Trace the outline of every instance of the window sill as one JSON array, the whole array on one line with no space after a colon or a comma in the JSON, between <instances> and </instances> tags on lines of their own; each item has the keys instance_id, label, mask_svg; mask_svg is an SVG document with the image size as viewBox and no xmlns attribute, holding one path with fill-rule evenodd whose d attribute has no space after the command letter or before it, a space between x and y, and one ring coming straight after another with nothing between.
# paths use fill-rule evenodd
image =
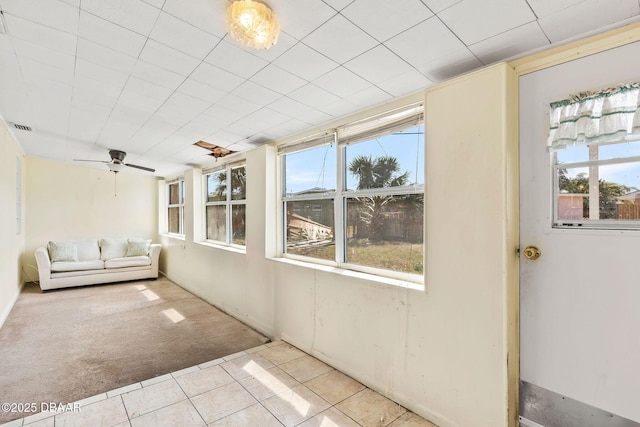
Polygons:
<instances>
[{"instance_id":1,"label":"window sill","mask_svg":"<svg viewBox=\"0 0 640 427\"><path fill-rule=\"evenodd\" d=\"M161 237L171 238L183 241L185 241L185 235L176 234L170 233L161 233L160 236Z\"/></svg>"},{"instance_id":2,"label":"window sill","mask_svg":"<svg viewBox=\"0 0 640 427\"><path fill-rule=\"evenodd\" d=\"M223 250L240 254L246 255L246 248L241 248L237 247L218 244L212 242L206 241L201 241L199 242L194 242L195 244L211 248Z\"/></svg>"},{"instance_id":3,"label":"window sill","mask_svg":"<svg viewBox=\"0 0 640 427\"><path fill-rule=\"evenodd\" d=\"M269 258L272 261L301 267L314 269L320 271L336 274L346 277L374 282L378 284L393 286L420 291L424 291L425 289L424 284L408 281L367 273L309 262L302 261L294 259L281 257Z\"/></svg>"}]
</instances>

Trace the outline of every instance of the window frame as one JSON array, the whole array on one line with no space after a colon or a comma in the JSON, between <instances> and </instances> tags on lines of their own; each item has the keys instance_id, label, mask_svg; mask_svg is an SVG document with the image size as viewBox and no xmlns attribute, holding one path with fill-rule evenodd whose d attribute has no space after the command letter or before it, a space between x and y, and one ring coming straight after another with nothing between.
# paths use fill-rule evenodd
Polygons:
<instances>
[{"instance_id":1,"label":"window frame","mask_svg":"<svg viewBox=\"0 0 640 427\"><path fill-rule=\"evenodd\" d=\"M599 167L604 166L634 163L640 163L640 156L619 157L602 159L599 158L599 148L603 146L611 145L630 142L640 142L640 137L626 137L619 140L611 141L594 142L584 145L589 151L589 159L562 163L558 161L558 150L549 149L549 160L551 177L550 181L552 186L551 193L551 229L558 229L610 230L611 231L621 230L640 231L640 221L596 219L584 219L580 220L564 219L559 218L559 199L560 193L559 170L565 169L589 168L591 178L593 168L598 168L598 172L596 175L599 181ZM575 194L586 194L582 197L590 197L590 192Z\"/></svg>"},{"instance_id":2,"label":"window frame","mask_svg":"<svg viewBox=\"0 0 640 427\"><path fill-rule=\"evenodd\" d=\"M184 178L177 178L177 179L167 182L166 187L167 207L166 211L167 217L167 234L175 236L183 237L185 236L184 227L184 217L185 195L185 183ZM178 232L172 232L170 229L170 222L169 213L171 208L178 208ZM171 203L171 185L178 185L178 203Z\"/></svg>"},{"instance_id":3,"label":"window frame","mask_svg":"<svg viewBox=\"0 0 640 427\"><path fill-rule=\"evenodd\" d=\"M279 224L279 231L280 235L278 252L280 257L313 264L329 266L402 281L423 284L424 280L424 271L420 274L393 270L346 262L347 232L347 200L352 198L370 196L403 195L419 194L425 196L425 184L376 188L360 190L347 190L347 177L346 150L349 145L354 145L360 142L365 142L380 136L385 136L401 130L399 129L381 134L375 132L375 128L368 131L363 138L353 138L350 134L345 138L347 142L341 142L337 130L324 132L322 137L304 141L296 145L286 146L284 150L278 153L278 169L280 174L279 205L281 220ZM333 228L335 252L332 260L297 254L287 253L287 203L303 201L317 201L333 199ZM335 146L336 154L336 189L320 193L299 195L286 195L286 156L327 145ZM421 105L419 116L415 123L404 126L402 130L425 125ZM422 150L424 154L425 142L423 136L422 143ZM326 134L332 134L330 140L326 139ZM425 231L423 226L423 245Z\"/></svg>"},{"instance_id":4,"label":"window frame","mask_svg":"<svg viewBox=\"0 0 640 427\"><path fill-rule=\"evenodd\" d=\"M203 173L203 218L204 242L212 244L231 247L246 250L246 203L247 199L246 190L246 182L245 185L245 199L233 199L232 184L232 170L241 168L245 168L245 180L246 178L246 162L238 163L228 164ZM209 234L207 216L207 206L225 206L225 241L210 239ZM219 173L226 172L226 199L217 201L208 201L208 176ZM233 207L240 205L245 206L245 243L244 245L233 242Z\"/></svg>"}]
</instances>

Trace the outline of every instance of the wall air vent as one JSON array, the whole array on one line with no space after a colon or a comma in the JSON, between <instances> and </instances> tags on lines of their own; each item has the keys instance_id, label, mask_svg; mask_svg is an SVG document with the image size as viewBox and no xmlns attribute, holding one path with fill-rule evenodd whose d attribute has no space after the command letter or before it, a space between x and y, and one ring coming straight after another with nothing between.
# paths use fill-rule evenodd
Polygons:
<instances>
[{"instance_id":1,"label":"wall air vent","mask_svg":"<svg viewBox=\"0 0 640 427\"><path fill-rule=\"evenodd\" d=\"M28 126L18 124L14 123L11 123L12 126L19 130L31 132L32 130L32 128Z\"/></svg>"}]
</instances>

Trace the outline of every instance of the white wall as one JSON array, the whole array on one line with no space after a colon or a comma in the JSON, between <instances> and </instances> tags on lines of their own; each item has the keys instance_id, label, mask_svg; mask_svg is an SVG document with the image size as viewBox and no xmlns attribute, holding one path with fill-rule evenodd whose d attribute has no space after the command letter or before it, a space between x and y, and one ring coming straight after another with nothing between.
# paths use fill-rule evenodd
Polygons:
<instances>
[{"instance_id":1,"label":"white wall","mask_svg":"<svg viewBox=\"0 0 640 427\"><path fill-rule=\"evenodd\" d=\"M195 203L190 190L201 183L198 171L185 172L187 195L185 240L161 236L165 248L161 269L174 281L251 325L277 338L283 338L442 426L499 427L515 421L517 361L517 264L515 253L517 242L517 166L515 128L515 78L504 64L478 72L430 90L426 96L426 197L427 227L426 292L370 281L366 276L268 259L275 252L277 227L276 158L273 148L262 147L247 153L247 254L239 253L192 242L199 229L189 217Z\"/></svg>"},{"instance_id":2,"label":"white wall","mask_svg":"<svg viewBox=\"0 0 640 427\"><path fill-rule=\"evenodd\" d=\"M114 174L105 168L101 169L35 158L27 158L26 193L26 208L28 215L26 226L26 243L24 261L26 265L35 265L33 253L37 247L46 245L49 240L55 240L112 237L146 237L158 242L157 191L157 179L151 177L119 173L117 177L117 197L115 190ZM27 267L30 281L36 279L37 275L33 269Z\"/></svg>"},{"instance_id":3,"label":"white wall","mask_svg":"<svg viewBox=\"0 0 640 427\"><path fill-rule=\"evenodd\" d=\"M25 172L27 168L24 159L24 153L7 130L4 120L0 119L0 327L3 324L18 296L24 281L21 271L21 257L25 243L25 211L24 207L25 181ZM17 183L18 179L17 170L17 158L21 163L21 215L22 219L20 228L18 231L17 220Z\"/></svg>"}]
</instances>

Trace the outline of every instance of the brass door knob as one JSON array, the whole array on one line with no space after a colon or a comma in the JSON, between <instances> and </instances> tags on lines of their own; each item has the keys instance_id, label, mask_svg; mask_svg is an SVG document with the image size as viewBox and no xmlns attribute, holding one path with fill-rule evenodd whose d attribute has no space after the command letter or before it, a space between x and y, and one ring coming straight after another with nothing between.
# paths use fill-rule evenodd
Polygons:
<instances>
[{"instance_id":1,"label":"brass door knob","mask_svg":"<svg viewBox=\"0 0 640 427\"><path fill-rule=\"evenodd\" d=\"M539 258L541 254L541 252L537 247L533 246L528 246L524 249L523 253L526 258L530 260L535 260Z\"/></svg>"}]
</instances>

